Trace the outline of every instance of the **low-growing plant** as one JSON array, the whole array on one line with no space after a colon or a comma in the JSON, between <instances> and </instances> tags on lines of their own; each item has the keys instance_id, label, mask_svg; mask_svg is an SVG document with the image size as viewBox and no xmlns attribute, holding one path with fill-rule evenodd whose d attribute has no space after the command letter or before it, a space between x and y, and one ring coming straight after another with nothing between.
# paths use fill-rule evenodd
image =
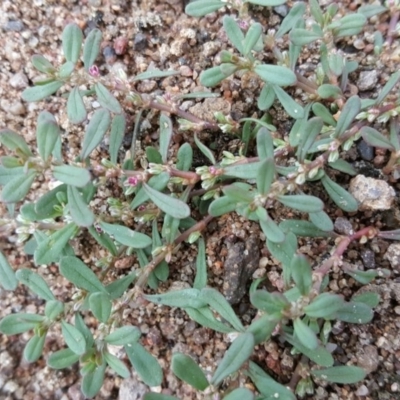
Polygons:
<instances>
[{"instance_id":1,"label":"low-growing plant","mask_svg":"<svg viewBox=\"0 0 400 400\"><path fill-rule=\"evenodd\" d=\"M0 142L10 153L0 158L1 199L7 206L9 216L2 219L3 231L16 231L27 255L31 255L36 266L55 263L74 289L68 301L62 302L35 269L13 269L0 252L0 283L7 290L14 290L20 282L45 301L43 314L14 313L0 320L0 332L9 335L34 332L24 349L24 358L31 363L41 358L48 330L60 328L66 347L48 355L47 363L51 368L64 369L79 361L84 396L93 397L101 389L107 366L123 378L131 376L128 366L111 351L112 346L123 346L130 362L143 381L152 388L163 383L163 372L157 360L140 342L140 328L124 323L124 315L132 302L139 306L145 302L181 308L198 324L230 336L232 343L212 375L208 375L187 354L173 354L171 367L176 376L211 398L252 399L256 396L246 387L224 392L220 384L239 371L253 382L261 399L273 398L292 399L313 393L313 378L348 384L362 380L367 373L356 365L335 365L332 353L332 321L361 324L370 322L379 299L377 293L367 292L345 300L341 294L331 293L328 287L330 269L341 266L342 256L353 241L365 242L374 238L400 239L400 231L380 231L376 226L367 226L342 237L334 232L334 225L315 189L318 182L333 203L345 213L357 212L358 206L356 199L332 178L332 170L354 176L358 172L346 159L346 154L361 137L372 146L389 150L390 156L383 172L397 177L400 161L399 120L400 103L397 95L393 101L390 93L400 78L400 72L394 73L375 99L361 99L356 95L348 96L349 75L359 67L335 49L338 38L360 34L368 17L387 10L379 6L364 6L356 13L338 17L335 3L323 11L317 1L295 3L276 32L266 31L262 24L253 21L249 5L278 6L286 1L228 1L210 0L192 2L187 7L187 14L199 17L226 7L240 14L223 17L223 27L235 50L220 53L221 64L201 72L200 81L204 86L215 86L232 76L254 75L262 87L258 96L259 116L236 121L229 115L217 114L215 122L205 121L178 107L180 99L209 97L213 93L203 92L178 97L145 95L134 88L137 81L172 76L176 71L151 70L129 78L121 68L116 75L103 75L96 63L102 39L102 32L95 27L85 38L77 24L65 26L62 37L64 64L55 67L42 55L33 55L32 64L42 75L21 95L26 102L40 101L62 90L70 126L87 122L79 156L72 160L63 151L61 129L55 117L44 109L37 118L36 148L31 149L21 134L8 129L0 131ZM281 265L281 291L270 292L262 286L263 277L252 282L249 294L256 316L248 326L244 325L224 296L217 290L207 285L206 243L202 233L212 219L233 212L258 222L270 253ZM277 382L250 359L256 346L274 338L286 342L299 357L290 385ZM135 156L136 133L129 152L123 154L121 147L127 125L124 108L130 106L139 110L134 133L138 130L142 109L160 110L158 147L147 147L139 163ZM160 293L157 286L168 279L170 261L182 242L197 243L196 274L192 288ZM335 246L328 257L313 267L298 248L298 236L335 238ZM199 139L198 133L207 130L222 131L240 139L242 144L237 153L225 151L219 157ZM86 265L75 253L72 242L80 241L88 234L108 253L93 265ZM180 129L193 132L193 143L209 162L194 168L192 144L184 142L174 155L170 147L175 115ZM302 47L316 45L321 61L311 76L302 76L297 67ZM382 268L363 271L344 266L342 270L362 285L390 273ZM100 213L93 203L109 180L119 186L122 195L107 199L108 209ZM278 132L269 110L281 106L295 120L289 132ZM114 264L124 255L134 255L140 268L115 278ZM24 200L38 177L55 182L52 188L31 202ZM108 134L109 158L98 161L91 155ZM279 220L273 211L280 206L291 209L296 218ZM176 397L149 392L144 399L172 399ZM101 107L89 111L84 99L95 98ZM291 86L303 92L301 100L293 98ZM88 313L96 317L97 326L84 321ZM281 39L286 36L290 40L288 49L282 50ZM379 128L389 123L389 135ZM305 16L313 22L305 27ZM155 294L145 293L148 286ZM310 371L310 362L318 366Z\"/></svg>"}]
</instances>

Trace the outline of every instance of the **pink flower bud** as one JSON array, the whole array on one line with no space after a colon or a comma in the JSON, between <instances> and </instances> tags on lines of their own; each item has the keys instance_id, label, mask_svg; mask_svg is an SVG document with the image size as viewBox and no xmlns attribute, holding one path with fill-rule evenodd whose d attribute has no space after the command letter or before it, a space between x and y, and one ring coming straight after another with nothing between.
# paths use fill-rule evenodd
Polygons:
<instances>
[{"instance_id":1,"label":"pink flower bud","mask_svg":"<svg viewBox=\"0 0 400 400\"><path fill-rule=\"evenodd\" d=\"M91 76L96 77L100 76L99 68L95 65L92 65L89 69L89 71L88 71Z\"/></svg>"}]
</instances>

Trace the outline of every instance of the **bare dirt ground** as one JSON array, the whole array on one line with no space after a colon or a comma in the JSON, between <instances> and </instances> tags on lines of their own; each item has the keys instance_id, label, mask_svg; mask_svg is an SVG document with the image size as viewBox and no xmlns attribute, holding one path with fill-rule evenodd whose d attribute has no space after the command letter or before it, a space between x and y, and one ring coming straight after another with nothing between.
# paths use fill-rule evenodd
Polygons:
<instances>
[{"instance_id":1,"label":"bare dirt ground","mask_svg":"<svg viewBox=\"0 0 400 400\"><path fill-rule=\"evenodd\" d=\"M201 71L214 65L219 51L230 46L221 29L221 13L198 20L185 16L181 0L156 1L104 0L3 0L0 5L0 128L8 127L23 134L33 148L35 141L35 125L38 112L44 109L54 113L62 127L65 121L65 99L59 98L37 103L25 103L20 97L23 89L31 85L36 74L29 59L33 54L43 54L56 65L62 63L61 34L65 24L75 21L85 30L97 25L103 32L103 53L98 63L103 72L121 62L132 76L151 67L181 70L180 77L140 83L137 88L142 92L167 91L172 93L191 92L199 87L198 76ZM391 278L377 280L360 290L373 290L380 294L381 300L372 323L365 325L336 324L334 328L335 359L342 364L349 362L366 368L370 375L357 385L335 385L319 382L311 399L390 400L400 399L400 262L392 266L385 257L390 242L375 240L362 246L355 243L346 253L344 261L365 269L378 267L391 269ZM192 355L206 371L213 371L229 345L227 338L199 326L188 318L183 311L148 304L144 309L131 309L125 318L138 325L144 334L142 342L159 360L165 372L162 392L183 399L202 399L191 388L174 377L169 368L172 352L179 351ZM60 371L49 370L45 362L46 354L62 347L61 332L51 332L46 343L44 357L34 364L27 364L22 357L23 348L30 334L8 337L0 335L0 400L83 399L79 389L80 376L77 367ZM227 295L237 296L246 289L244 281L234 294L230 292L231 273L238 264L242 270L249 268L259 276L266 274L272 287L279 274L279 268L269 256L257 225L230 214L212 222L206 232L209 285L218 288ZM341 48L360 62L360 70L351 77L353 86L360 85L360 71L376 70L377 79L373 86L364 88L360 95L367 98L386 82L387 78L398 66L398 60L390 56L398 51L394 48L384 60L373 60L367 34L378 27L384 31L389 19L384 15L366 28L366 35L340 43ZM188 108L203 115L218 110L229 112L236 120L257 111L254 93L259 89L251 82L224 82L218 90L222 98L202 103L187 103ZM280 382L288 383L298 360L283 343L273 341L257 347L254 360ZM383 212L363 211L350 216L340 214L333 206L328 212L338 228L345 229L348 223L355 229L374 223L384 229L399 228L399 183L391 181L397 196L393 209ZM104 385L96 399L141 399L148 389L135 375L125 381L108 371ZM184 245L171 261L171 276L165 287L190 285L194 278L195 246ZM17 311L34 312L43 310L43 303L20 285L14 294L0 289L0 317ZM1 235L0 248L8 257L14 268L33 267L31 260L16 243L15 234ZM388 179L380 173L380 155L376 153L368 160L361 150L353 149L349 155L352 162L359 162L364 175ZM40 267L39 271L60 298L69 298L71 288L54 267ZM331 276L330 289L349 298L362 287L338 269ZM315 263L333 247L333 240L301 240L299 248ZM141 142L149 145L157 140L157 114L149 111L141 130ZM75 245L83 260L91 264L103 255L97 246L83 240ZM71 159L79 152L82 130L66 133L64 144ZM278 13L258 10L256 18L271 29L276 28L283 18ZM249 324L254 314L245 295L235 307L245 324ZM220 150L235 148L236 140L221 134L217 139L205 133L203 139L216 142ZM290 130L291 122L278 109L273 116L284 134ZM177 146L184 141L192 141L190 134L176 133L174 140ZM127 131L131 133L136 111L132 108L127 110L130 121ZM302 60L304 69L317 60L311 53ZM243 375L227 384L234 386L241 382L253 388ZM36 193L46 190L47 182L38 182ZM363 2L355 1L341 5L353 9ZM275 217L285 217L285 210L277 210ZM106 154L105 148L94 154L100 158ZM129 148L131 137L127 134L125 149ZM348 181L339 175L340 182L346 186ZM245 249L255 257L245 258ZM6 213L1 204L0 213Z\"/></svg>"}]
</instances>

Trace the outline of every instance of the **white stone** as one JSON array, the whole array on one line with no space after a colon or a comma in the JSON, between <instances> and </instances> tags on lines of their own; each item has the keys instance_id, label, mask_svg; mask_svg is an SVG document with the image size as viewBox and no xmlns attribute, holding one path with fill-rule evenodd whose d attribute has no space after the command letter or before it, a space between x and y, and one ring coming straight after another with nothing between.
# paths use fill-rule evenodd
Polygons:
<instances>
[{"instance_id":1,"label":"white stone","mask_svg":"<svg viewBox=\"0 0 400 400\"><path fill-rule=\"evenodd\" d=\"M358 202L360 210L386 210L390 209L395 197L395 190L385 181L372 178L368 178L362 175L358 175L350 181L349 191Z\"/></svg>"}]
</instances>

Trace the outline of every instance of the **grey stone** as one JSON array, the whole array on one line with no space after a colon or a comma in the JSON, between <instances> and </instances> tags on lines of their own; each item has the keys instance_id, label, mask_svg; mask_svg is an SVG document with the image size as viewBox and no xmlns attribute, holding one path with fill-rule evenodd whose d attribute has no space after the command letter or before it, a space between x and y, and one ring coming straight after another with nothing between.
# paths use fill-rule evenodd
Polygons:
<instances>
[{"instance_id":1,"label":"grey stone","mask_svg":"<svg viewBox=\"0 0 400 400\"><path fill-rule=\"evenodd\" d=\"M366 91L374 89L376 85L378 80L377 72L376 70L372 70L370 71L362 71L357 82L357 86L360 91Z\"/></svg>"},{"instance_id":2,"label":"grey stone","mask_svg":"<svg viewBox=\"0 0 400 400\"><path fill-rule=\"evenodd\" d=\"M141 400L148 391L149 393L148 387L134 378L124 379L120 386L119 395L118 400Z\"/></svg>"}]
</instances>

